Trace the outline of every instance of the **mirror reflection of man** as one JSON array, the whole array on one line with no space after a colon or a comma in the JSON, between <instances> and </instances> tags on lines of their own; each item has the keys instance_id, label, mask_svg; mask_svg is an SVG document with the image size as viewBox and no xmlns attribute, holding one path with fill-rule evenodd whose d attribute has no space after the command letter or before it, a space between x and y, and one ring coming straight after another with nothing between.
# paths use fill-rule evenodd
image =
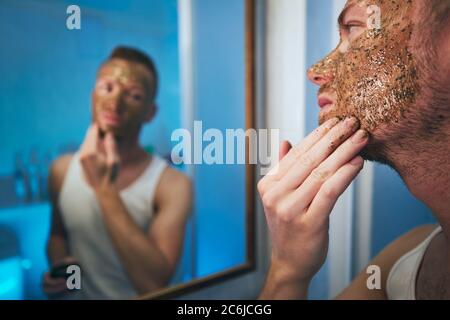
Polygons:
<instances>
[{"instance_id":1,"label":"mirror reflection of man","mask_svg":"<svg viewBox=\"0 0 450 320\"><path fill-rule=\"evenodd\" d=\"M185 226L191 207L191 182L185 175L167 165L166 161L154 154L150 156L139 144L139 136L142 126L152 120L156 111L155 100L158 78L154 64L148 56L135 48L118 47L111 54L108 60L100 67L92 97L93 122L79 151L72 155L62 156L53 163L49 176L49 185L52 207L52 223L47 252L52 271L44 275L44 290L50 297L59 298L68 294L64 273L55 273L59 266L78 264L81 268L81 289L78 293L82 299L105 299L128 298L153 291L168 284L175 269L182 250Z\"/></svg>"},{"instance_id":2,"label":"mirror reflection of man","mask_svg":"<svg viewBox=\"0 0 450 320\"><path fill-rule=\"evenodd\" d=\"M282 145L278 170L260 180L258 187L263 202L273 244L270 269L261 299L306 299L311 280L326 260L329 238L329 216L337 200L363 167L363 159L381 162L389 165L397 171L411 192L431 209L439 224L422 226L409 232L387 246L370 264L380 267L381 274L381 290L372 290L367 285L368 275L364 269L337 299L450 299L450 62L450 0L411 1L395 0L348 0L339 20L341 40L337 48L308 72L309 79L320 87L319 98L321 126L295 147L286 142ZM381 14L381 29L368 29L369 10L372 5L378 6Z\"/></svg>"}]
</instances>

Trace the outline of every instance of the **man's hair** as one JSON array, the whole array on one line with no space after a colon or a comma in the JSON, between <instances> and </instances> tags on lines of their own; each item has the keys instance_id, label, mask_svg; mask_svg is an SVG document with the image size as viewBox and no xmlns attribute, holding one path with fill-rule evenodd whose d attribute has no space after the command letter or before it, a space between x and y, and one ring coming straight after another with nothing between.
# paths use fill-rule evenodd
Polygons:
<instances>
[{"instance_id":1,"label":"man's hair","mask_svg":"<svg viewBox=\"0 0 450 320\"><path fill-rule=\"evenodd\" d=\"M152 78L151 91L151 100L153 101L156 96L158 88L158 75L156 67L151 57L140 50L131 47L123 46L117 46L112 52L108 58L108 61L114 59L121 59L132 62L141 64L145 66L150 73Z\"/></svg>"}]
</instances>

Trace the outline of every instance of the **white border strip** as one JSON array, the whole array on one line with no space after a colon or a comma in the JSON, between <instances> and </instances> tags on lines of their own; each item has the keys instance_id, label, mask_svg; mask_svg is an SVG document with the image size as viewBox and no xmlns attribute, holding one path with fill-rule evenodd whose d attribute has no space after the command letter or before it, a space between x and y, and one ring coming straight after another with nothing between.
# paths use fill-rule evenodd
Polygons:
<instances>
[{"instance_id":1,"label":"white border strip","mask_svg":"<svg viewBox=\"0 0 450 320\"><path fill-rule=\"evenodd\" d=\"M352 279L353 233L353 229L354 217L353 213L354 209L353 205L354 201L354 184L351 184L344 194L340 198L337 202L330 219L330 229L329 264L329 298L333 298L349 285ZM336 26L336 22L346 2L345 0L333 0L332 5L331 40L331 49L335 48L339 42L339 35Z\"/></svg>"},{"instance_id":2,"label":"white border strip","mask_svg":"<svg viewBox=\"0 0 450 320\"><path fill-rule=\"evenodd\" d=\"M363 270L369 263L371 259L372 227L373 199L374 163L366 161L365 166L358 178L355 185L355 231L354 244L355 248L354 253L353 276L355 276Z\"/></svg>"},{"instance_id":3,"label":"white border strip","mask_svg":"<svg viewBox=\"0 0 450 320\"><path fill-rule=\"evenodd\" d=\"M194 49L193 30L193 4L192 0L178 0L179 26L179 49L180 69L181 91L181 126L191 132L193 131L194 116L195 112L194 108L195 104L195 61L194 57L195 53ZM192 176L193 166L187 165L189 175Z\"/></svg>"},{"instance_id":4,"label":"white border strip","mask_svg":"<svg viewBox=\"0 0 450 320\"><path fill-rule=\"evenodd\" d=\"M181 127L186 129L190 132L193 132L193 128L195 113L195 72L196 68L195 63L195 58L194 35L193 0L178 0L178 7L179 23L178 27L179 41L179 50L181 97ZM197 239L196 235L197 231L197 217L192 215L189 221L188 226L192 235L191 240L191 255L190 259L191 277L197 278ZM185 164L186 168L185 172L189 177L194 178L194 165ZM195 214L195 204L191 211Z\"/></svg>"},{"instance_id":5,"label":"white border strip","mask_svg":"<svg viewBox=\"0 0 450 320\"><path fill-rule=\"evenodd\" d=\"M297 143L305 134L305 113L306 79L305 75L306 49L306 0L267 0L267 16L266 33L267 37L266 48L266 93L267 123L268 129L280 129L280 139Z\"/></svg>"}]
</instances>

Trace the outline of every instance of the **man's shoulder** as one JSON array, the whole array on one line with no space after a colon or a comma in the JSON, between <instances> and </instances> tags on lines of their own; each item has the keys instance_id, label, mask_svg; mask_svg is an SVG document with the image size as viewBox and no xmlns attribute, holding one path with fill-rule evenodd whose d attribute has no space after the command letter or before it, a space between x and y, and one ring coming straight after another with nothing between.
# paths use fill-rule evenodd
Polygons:
<instances>
[{"instance_id":1,"label":"man's shoulder","mask_svg":"<svg viewBox=\"0 0 450 320\"><path fill-rule=\"evenodd\" d=\"M191 186L191 181L189 177L184 173L170 166L167 166L162 173L161 178L161 184L164 185L171 185L171 187L175 187L177 186L183 188L190 188Z\"/></svg>"},{"instance_id":2,"label":"man's shoulder","mask_svg":"<svg viewBox=\"0 0 450 320\"><path fill-rule=\"evenodd\" d=\"M436 225L422 225L404 234L392 242L379 253L370 263L370 265L379 267L381 274L382 290L368 290L367 285L367 275L366 270L363 270L352 283L349 287L344 290L336 299L387 299L386 285L389 274L392 268L395 264L403 255L412 250L425 240L436 228Z\"/></svg>"},{"instance_id":3,"label":"man's shoulder","mask_svg":"<svg viewBox=\"0 0 450 320\"><path fill-rule=\"evenodd\" d=\"M53 166L62 167L68 166L74 155L74 153L66 153L68 154L64 154L55 159L52 164Z\"/></svg>"},{"instance_id":4,"label":"man's shoulder","mask_svg":"<svg viewBox=\"0 0 450 320\"><path fill-rule=\"evenodd\" d=\"M70 153L62 155L61 156L57 158L52 162L51 169L52 172L58 174L63 174L67 171L71 161L73 158L74 154Z\"/></svg>"},{"instance_id":5,"label":"man's shoulder","mask_svg":"<svg viewBox=\"0 0 450 320\"><path fill-rule=\"evenodd\" d=\"M193 188L191 179L185 174L174 168L168 165L163 171L156 190L156 201L170 202L175 200L181 202L190 202L192 195L192 190Z\"/></svg>"},{"instance_id":6,"label":"man's shoulder","mask_svg":"<svg viewBox=\"0 0 450 320\"><path fill-rule=\"evenodd\" d=\"M402 235L392 242L383 250L385 254L389 254L399 258L404 254L412 250L425 240L438 226L434 224L429 224L425 225L422 225L411 230Z\"/></svg>"},{"instance_id":7,"label":"man's shoulder","mask_svg":"<svg viewBox=\"0 0 450 320\"><path fill-rule=\"evenodd\" d=\"M62 184L71 162L73 158L74 154L64 154L53 161L50 168L49 178L52 189L53 187L55 190L59 190L61 188Z\"/></svg>"},{"instance_id":8,"label":"man's shoulder","mask_svg":"<svg viewBox=\"0 0 450 320\"><path fill-rule=\"evenodd\" d=\"M401 257L415 248L423 242L437 227L438 225L428 224L426 225L422 225L411 230L399 237L388 245L374 258L373 263L377 265L382 266L382 270L384 269L385 272L384 277L387 281L387 276L394 265Z\"/></svg>"}]
</instances>

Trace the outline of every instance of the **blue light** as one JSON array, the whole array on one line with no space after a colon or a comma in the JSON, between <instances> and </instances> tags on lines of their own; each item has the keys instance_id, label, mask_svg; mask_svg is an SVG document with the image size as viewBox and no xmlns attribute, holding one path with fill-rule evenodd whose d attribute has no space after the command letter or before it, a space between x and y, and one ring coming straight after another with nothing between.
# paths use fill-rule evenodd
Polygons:
<instances>
[{"instance_id":1,"label":"blue light","mask_svg":"<svg viewBox=\"0 0 450 320\"><path fill-rule=\"evenodd\" d=\"M21 264L23 269L27 270L31 269L32 263L29 259L22 259Z\"/></svg>"},{"instance_id":2,"label":"blue light","mask_svg":"<svg viewBox=\"0 0 450 320\"><path fill-rule=\"evenodd\" d=\"M0 261L0 300L20 300L24 298L23 285L23 278L21 265L21 261L20 257L12 257Z\"/></svg>"}]
</instances>

